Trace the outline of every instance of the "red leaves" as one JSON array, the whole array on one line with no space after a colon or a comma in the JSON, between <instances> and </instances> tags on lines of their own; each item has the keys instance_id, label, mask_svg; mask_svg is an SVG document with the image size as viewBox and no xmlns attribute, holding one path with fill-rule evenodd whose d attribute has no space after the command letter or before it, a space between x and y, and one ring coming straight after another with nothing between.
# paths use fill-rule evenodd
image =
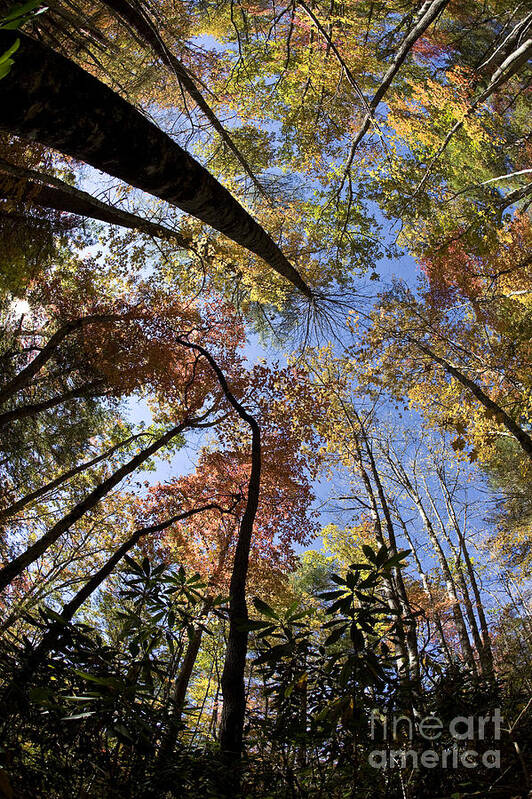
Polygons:
<instances>
[{"instance_id":1,"label":"red leaves","mask_svg":"<svg viewBox=\"0 0 532 799\"><path fill-rule=\"evenodd\" d=\"M310 410L310 397L304 395L305 384L294 369L273 369L258 365L249 373L240 373L241 380L246 389L241 401L249 408L261 426L262 466L260 497L251 550L250 579L255 584L269 579L278 570L290 570L295 563L294 544L306 544L316 531L315 517L311 509L313 497L303 445L313 442L312 417ZM218 427L219 448L205 447L201 452L197 468L194 472L153 488L148 501L148 512L159 520L187 509L211 502L217 503L229 513L214 510L168 531L160 545L167 555L198 571L214 587L223 588L228 584L241 515L244 509L251 465L249 434L231 414ZM316 403L313 411L319 413L320 405Z\"/></svg>"}]
</instances>

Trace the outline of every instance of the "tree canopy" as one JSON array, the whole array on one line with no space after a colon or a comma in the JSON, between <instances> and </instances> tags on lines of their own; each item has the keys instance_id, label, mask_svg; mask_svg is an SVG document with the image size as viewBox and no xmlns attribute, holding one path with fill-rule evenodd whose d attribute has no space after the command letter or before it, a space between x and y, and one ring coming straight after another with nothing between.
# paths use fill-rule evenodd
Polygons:
<instances>
[{"instance_id":1,"label":"tree canopy","mask_svg":"<svg viewBox=\"0 0 532 799\"><path fill-rule=\"evenodd\" d=\"M102 0L0 1L0 702L0 797L247 797L290 799L528 797L531 791L532 333L532 141L530 129L532 14L527 3L381 0Z\"/></svg>"}]
</instances>

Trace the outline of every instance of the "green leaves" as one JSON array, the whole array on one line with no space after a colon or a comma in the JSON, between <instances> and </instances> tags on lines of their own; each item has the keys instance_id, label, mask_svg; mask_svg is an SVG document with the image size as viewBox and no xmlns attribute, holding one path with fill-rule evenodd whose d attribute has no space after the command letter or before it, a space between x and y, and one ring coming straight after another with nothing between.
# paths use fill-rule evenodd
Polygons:
<instances>
[{"instance_id":1,"label":"green leaves","mask_svg":"<svg viewBox=\"0 0 532 799\"><path fill-rule=\"evenodd\" d=\"M349 625L346 623L337 626L333 631L325 640L324 644L326 647L334 645L343 635L346 631Z\"/></svg>"},{"instance_id":2,"label":"green leaves","mask_svg":"<svg viewBox=\"0 0 532 799\"><path fill-rule=\"evenodd\" d=\"M372 547L366 544L362 544L362 550L370 562L371 561L372 563L376 563L376 556L374 551Z\"/></svg>"},{"instance_id":3,"label":"green leaves","mask_svg":"<svg viewBox=\"0 0 532 799\"><path fill-rule=\"evenodd\" d=\"M338 679L341 686L355 690L357 686L381 686L387 679L392 660L387 646L379 647L379 643L384 643L383 636L392 639L395 620L381 596L383 582L391 569L400 568L409 553L405 551L390 556L389 549L384 545L377 551L365 543L362 548L369 562L351 564L344 576L332 575L330 580L343 588L323 592L318 595L328 606L325 611L327 615L333 617L323 626L330 631L324 641L325 649L334 648L334 669L340 669Z\"/></svg>"},{"instance_id":4,"label":"green leaves","mask_svg":"<svg viewBox=\"0 0 532 799\"><path fill-rule=\"evenodd\" d=\"M252 600L255 607L260 613L269 617L276 620L280 619L278 615L267 603L256 597Z\"/></svg>"},{"instance_id":5,"label":"green leaves","mask_svg":"<svg viewBox=\"0 0 532 799\"><path fill-rule=\"evenodd\" d=\"M18 49L20 45L20 39L17 38L12 46L5 51L0 56L0 79L4 78L9 73L14 61L11 57Z\"/></svg>"},{"instance_id":6,"label":"green leaves","mask_svg":"<svg viewBox=\"0 0 532 799\"><path fill-rule=\"evenodd\" d=\"M405 550L398 553L385 561L382 566L383 569L388 571L394 568L400 568L405 565L403 562L408 556L411 552L411 550Z\"/></svg>"},{"instance_id":7,"label":"green leaves","mask_svg":"<svg viewBox=\"0 0 532 799\"><path fill-rule=\"evenodd\" d=\"M31 18L46 11L46 6L41 7L41 0L30 0L23 4L18 3L13 5L10 12L6 16L0 20L0 29L13 30L20 28L26 22Z\"/></svg>"},{"instance_id":8,"label":"green leaves","mask_svg":"<svg viewBox=\"0 0 532 799\"><path fill-rule=\"evenodd\" d=\"M9 13L5 17L0 20L0 29L9 30L15 30L19 28L31 18L46 11L46 6L37 10L41 4L41 0L30 0L27 3L14 5ZM0 55L0 79L6 77L9 73L14 63L12 56L16 53L20 46L20 40L18 37L10 47Z\"/></svg>"}]
</instances>

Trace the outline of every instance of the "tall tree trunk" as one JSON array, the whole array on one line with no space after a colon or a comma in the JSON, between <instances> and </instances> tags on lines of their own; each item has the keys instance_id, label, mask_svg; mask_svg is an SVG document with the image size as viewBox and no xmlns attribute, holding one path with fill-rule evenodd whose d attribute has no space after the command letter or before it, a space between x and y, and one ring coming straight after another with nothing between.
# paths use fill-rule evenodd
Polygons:
<instances>
[{"instance_id":1,"label":"tall tree trunk","mask_svg":"<svg viewBox=\"0 0 532 799\"><path fill-rule=\"evenodd\" d=\"M185 66L169 49L165 44L157 28L140 4L126 0L102 0L105 4L122 18L138 36L140 40L145 42L174 73L180 84L194 101L219 135L222 140L235 156L247 174L251 179L255 187L263 196L267 196L263 188L253 172L248 162L203 96L198 88L194 79Z\"/></svg>"},{"instance_id":2,"label":"tall tree trunk","mask_svg":"<svg viewBox=\"0 0 532 799\"><path fill-rule=\"evenodd\" d=\"M389 461L400 482L415 506L419 514L439 562L447 588L447 593L451 607L464 659L475 675L477 672L476 664L467 629L458 597L455 582L446 557L431 520L428 515L417 491L400 463L395 461L390 454Z\"/></svg>"},{"instance_id":3,"label":"tall tree trunk","mask_svg":"<svg viewBox=\"0 0 532 799\"><path fill-rule=\"evenodd\" d=\"M418 556L415 545L409 532L408 527L397 508L395 514L399 521L408 544L411 549L414 561L422 582L423 589L427 597L429 606L433 609L434 618L438 637L442 648L443 655L448 665L452 664L452 658L450 650L446 640L440 614L435 610L436 600L427 575Z\"/></svg>"},{"instance_id":4,"label":"tall tree trunk","mask_svg":"<svg viewBox=\"0 0 532 799\"><path fill-rule=\"evenodd\" d=\"M197 623L189 639L173 691L172 702L172 708L169 715L168 728L161 741L157 758L157 764L163 767L170 757L174 749L184 708L188 688L199 651L203 634L203 627ZM200 614L200 618L206 617L212 606L213 597L207 597Z\"/></svg>"},{"instance_id":5,"label":"tall tree trunk","mask_svg":"<svg viewBox=\"0 0 532 799\"><path fill-rule=\"evenodd\" d=\"M37 403L19 406L10 411L7 411L0 415L0 428L19 420L34 416L46 410L48 410L75 399L83 398L102 397L105 393L104 386L106 389L105 380L98 380L81 386Z\"/></svg>"},{"instance_id":6,"label":"tall tree trunk","mask_svg":"<svg viewBox=\"0 0 532 799\"><path fill-rule=\"evenodd\" d=\"M179 246L186 249L190 248L191 242L179 233L163 225L142 218L134 214L101 202L88 193L74 187L53 176L11 164L0 158L0 172L15 178L16 182L3 180L0 186L0 197L39 206L136 230L160 238L172 240Z\"/></svg>"},{"instance_id":7,"label":"tall tree trunk","mask_svg":"<svg viewBox=\"0 0 532 799\"><path fill-rule=\"evenodd\" d=\"M469 106L466 111L448 132L443 142L428 164L423 175L414 192L413 197L415 197L424 185L432 171L434 166L446 149L451 139L463 126L472 113L483 103L503 84L519 71L519 69L529 61L532 54L532 38L529 38L507 57L494 73L487 88L478 95Z\"/></svg>"},{"instance_id":8,"label":"tall tree trunk","mask_svg":"<svg viewBox=\"0 0 532 799\"><path fill-rule=\"evenodd\" d=\"M49 653L56 648L68 624L82 605L100 586L111 573L123 557L145 536L161 532L177 522L207 510L217 509L224 512L215 502L208 505L178 514L162 522L136 530L116 551L63 608L59 615L61 619L52 623L43 638L14 677L4 693L3 703L8 702L9 698L15 694L19 694L30 681L39 667L44 661Z\"/></svg>"},{"instance_id":9,"label":"tall tree trunk","mask_svg":"<svg viewBox=\"0 0 532 799\"><path fill-rule=\"evenodd\" d=\"M419 498L412 497L414 503L417 508L438 559L446 584L448 597L452 607L452 611L460 642L464 659L473 672L476 673L477 669L474 656L456 588L455 582L443 550L433 526Z\"/></svg>"},{"instance_id":10,"label":"tall tree trunk","mask_svg":"<svg viewBox=\"0 0 532 799\"><path fill-rule=\"evenodd\" d=\"M357 148L369 128L374 112L387 93L395 76L406 59L413 46L448 4L449 0L433 0L433 2L425 3L422 7L422 12L416 23L404 39L373 97L368 104L368 111L352 144L348 159L348 169L352 162Z\"/></svg>"},{"instance_id":11,"label":"tall tree trunk","mask_svg":"<svg viewBox=\"0 0 532 799\"><path fill-rule=\"evenodd\" d=\"M116 471L112 475L97 486L86 498L81 501L46 533L23 552L0 570L0 590L4 589L9 583L19 575L51 546L74 524L96 505L103 497L143 463L187 428L193 427L196 420L188 419L172 428Z\"/></svg>"},{"instance_id":12,"label":"tall tree trunk","mask_svg":"<svg viewBox=\"0 0 532 799\"><path fill-rule=\"evenodd\" d=\"M397 667L399 679L403 682L408 682L410 677L409 668L409 655L405 632L402 622L402 608L395 582L387 572L384 576L384 583L387 603L391 610L396 616L398 624L397 629L397 636L395 644L398 654ZM381 522L378 505L369 475L364 465L362 451L359 439L359 433L352 425L352 436L355 446L357 458L357 463L371 508L371 515L374 526L375 535L380 546L386 545ZM350 416L346 413L348 419L351 425Z\"/></svg>"},{"instance_id":13,"label":"tall tree trunk","mask_svg":"<svg viewBox=\"0 0 532 799\"><path fill-rule=\"evenodd\" d=\"M479 653L483 672L489 677L493 676L493 654L491 646L491 640L483 603L474 567L468 550L465 536L465 532L460 525L457 517L449 490L442 473L439 470L437 473L444 496L449 517L457 535L464 559L469 579L473 592L482 635L482 645Z\"/></svg>"},{"instance_id":14,"label":"tall tree trunk","mask_svg":"<svg viewBox=\"0 0 532 799\"><path fill-rule=\"evenodd\" d=\"M248 422L252 430L252 463L246 508L241 521L230 584L230 607L229 612L230 622L227 646L221 682L222 687L223 705L219 737L221 747L227 758L229 763L240 761L243 745L243 731L245 712L245 691L244 676L248 637L246 626L248 618L246 600L246 584L249 561L249 555L254 521L258 505L260 484L261 458L260 429L253 417L246 414Z\"/></svg>"},{"instance_id":15,"label":"tall tree trunk","mask_svg":"<svg viewBox=\"0 0 532 799\"><path fill-rule=\"evenodd\" d=\"M115 445L99 455L90 460L79 465L61 474L56 478L32 492L24 496L5 508L0 510L0 520L7 518L21 511L23 508L62 485L69 480L86 470L111 457L119 449L148 434L144 433L140 433L129 437Z\"/></svg>"},{"instance_id":16,"label":"tall tree trunk","mask_svg":"<svg viewBox=\"0 0 532 799\"><path fill-rule=\"evenodd\" d=\"M33 378L40 370L54 355L63 340L86 325L108 323L130 320L133 316L122 314L96 314L88 316L75 318L63 324L50 338L44 347L40 350L38 355L30 361L30 363L5 385L0 390L0 405L5 402L23 388L30 384Z\"/></svg>"},{"instance_id":17,"label":"tall tree trunk","mask_svg":"<svg viewBox=\"0 0 532 799\"><path fill-rule=\"evenodd\" d=\"M186 698L187 691L199 651L203 635L203 627L199 622L191 634L174 688L171 712L167 732L162 738L156 762L162 766L169 760L175 746ZM231 541L229 536L219 554L218 562L209 580L208 590L212 589L217 583L224 570L228 552ZM205 618L213 607L214 595L207 594L199 619ZM233 510L232 506L229 510Z\"/></svg>"},{"instance_id":18,"label":"tall tree trunk","mask_svg":"<svg viewBox=\"0 0 532 799\"><path fill-rule=\"evenodd\" d=\"M54 148L164 200L205 222L257 255L308 297L312 296L310 289L268 234L213 176L167 135L111 89L75 64L37 41L18 33L21 43L9 74L0 81L0 129ZM0 52L6 51L13 41L13 34L0 29Z\"/></svg>"},{"instance_id":19,"label":"tall tree trunk","mask_svg":"<svg viewBox=\"0 0 532 799\"><path fill-rule=\"evenodd\" d=\"M443 368L447 373L451 375L474 395L477 400L501 422L518 442L525 453L532 459L532 437L520 427L515 420L510 417L506 412L485 393L481 387L469 378L462 372L445 359L439 356L427 346L410 337L410 339L415 346Z\"/></svg>"},{"instance_id":20,"label":"tall tree trunk","mask_svg":"<svg viewBox=\"0 0 532 799\"><path fill-rule=\"evenodd\" d=\"M456 575L456 580L460 588L462 600L476 651L482 668L482 655L483 643L480 635L479 628L475 614L462 564L461 558L447 530L445 523L431 494L424 478L423 481L428 498L435 517L438 521L442 537L448 547L454 559Z\"/></svg>"},{"instance_id":21,"label":"tall tree trunk","mask_svg":"<svg viewBox=\"0 0 532 799\"><path fill-rule=\"evenodd\" d=\"M222 686L223 705L219 736L221 749L228 767L228 782L225 787L226 793L231 796L238 792L240 777L240 763L243 747L243 732L246 706L244 677L248 642L246 591L246 585L253 528L259 500L261 468L261 437L259 424L245 409L232 393L222 372L210 354L201 346L180 338L180 343L198 351L206 358L213 369L228 401L241 419L249 425L252 434L251 451L251 466L246 505L240 524L229 589L230 593L229 614L229 633L221 682Z\"/></svg>"},{"instance_id":22,"label":"tall tree trunk","mask_svg":"<svg viewBox=\"0 0 532 799\"><path fill-rule=\"evenodd\" d=\"M396 568L394 572L395 582L402 612L402 617L406 627L405 638L409 661L409 669L410 679L419 686L420 669L416 627L406 589L400 568ZM385 519L389 545L393 555L397 555L398 551L394 527L388 503L382 482L368 438L366 430L357 413L357 418L361 428L369 461L380 503Z\"/></svg>"}]
</instances>

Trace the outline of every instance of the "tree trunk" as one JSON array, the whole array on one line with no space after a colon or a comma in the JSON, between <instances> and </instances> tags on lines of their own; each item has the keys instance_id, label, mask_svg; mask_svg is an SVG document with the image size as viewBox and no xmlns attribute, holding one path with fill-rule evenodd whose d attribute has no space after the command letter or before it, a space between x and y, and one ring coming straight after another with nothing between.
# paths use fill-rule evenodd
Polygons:
<instances>
[{"instance_id":1,"label":"tree trunk","mask_svg":"<svg viewBox=\"0 0 532 799\"><path fill-rule=\"evenodd\" d=\"M405 640L409 662L409 674L411 681L419 687L420 669L416 627L402 575L400 568L395 568L394 573L396 586L401 606L402 618L406 625ZM385 518L389 545L393 555L397 555L398 551L393 522L381 479L365 429L362 425L360 418L357 413L358 419L364 439L365 445L378 494L381 507Z\"/></svg>"},{"instance_id":2,"label":"tree trunk","mask_svg":"<svg viewBox=\"0 0 532 799\"><path fill-rule=\"evenodd\" d=\"M203 634L203 628L198 623L190 637L174 688L172 702L172 709L169 717L168 728L161 741L157 758L157 763L163 767L170 757L174 749L185 704L187 691L199 651ZM201 611L200 618L206 617L212 605L212 597L207 597Z\"/></svg>"},{"instance_id":3,"label":"tree trunk","mask_svg":"<svg viewBox=\"0 0 532 799\"><path fill-rule=\"evenodd\" d=\"M433 2L422 6L425 11L403 41L394 59L383 78L373 97L368 104L368 111L352 144L348 159L348 169L352 162L357 148L368 129L374 112L390 87L393 80L414 45L426 30L445 8L450 0L434 0Z\"/></svg>"},{"instance_id":4,"label":"tree trunk","mask_svg":"<svg viewBox=\"0 0 532 799\"><path fill-rule=\"evenodd\" d=\"M16 421L37 415L39 413L75 399L102 396L105 392L103 389L105 385L104 380L100 380L85 384L78 388L67 391L63 394L55 396L37 403L20 406L0 414L0 427L3 427Z\"/></svg>"},{"instance_id":5,"label":"tree trunk","mask_svg":"<svg viewBox=\"0 0 532 799\"><path fill-rule=\"evenodd\" d=\"M439 356L425 345L423 345L414 339L410 338L411 342L419 349L440 365L459 382L471 392L479 402L499 420L516 439L526 454L532 459L532 438L518 424L473 381L445 359Z\"/></svg>"},{"instance_id":6,"label":"tree trunk","mask_svg":"<svg viewBox=\"0 0 532 799\"><path fill-rule=\"evenodd\" d=\"M311 297L311 291L268 234L212 175L167 135L111 89L75 64L37 41L18 33L21 42L9 74L0 81L0 129L59 150L176 206L211 226L260 257L305 295ZM0 30L0 52L6 51L13 41L13 34Z\"/></svg>"},{"instance_id":7,"label":"tree trunk","mask_svg":"<svg viewBox=\"0 0 532 799\"><path fill-rule=\"evenodd\" d=\"M424 507L420 497L400 463L396 462L389 455L389 461L397 476L416 508L423 523L438 559L446 584L448 597L451 604L453 616L458 634L463 656L467 664L476 675L477 669L467 629L458 597L454 580L445 554L432 523Z\"/></svg>"},{"instance_id":8,"label":"tree trunk","mask_svg":"<svg viewBox=\"0 0 532 799\"><path fill-rule=\"evenodd\" d=\"M180 339L180 343L198 351L206 358L213 369L228 401L242 420L248 424L252 431L251 454L251 466L246 505L240 524L230 583L229 630L225 659L221 682L222 687L223 705L219 736L220 744L228 770L227 774L228 780L224 787L227 795L232 797L237 793L240 782L240 763L243 747L243 731L246 707L244 678L248 641L246 591L246 585L253 528L259 500L261 465L261 437L259 424L244 408L231 392L222 372L214 360L204 348L199 345Z\"/></svg>"},{"instance_id":9,"label":"tree trunk","mask_svg":"<svg viewBox=\"0 0 532 799\"><path fill-rule=\"evenodd\" d=\"M421 578L423 589L427 597L429 605L433 610L436 627L437 632L445 659L449 666L452 662L452 657L445 636L443 627L439 613L435 609L436 601L429 581L426 573L417 554L416 548L408 530L407 526L397 509L395 512L400 523L409 546L411 548L414 561Z\"/></svg>"},{"instance_id":10,"label":"tree trunk","mask_svg":"<svg viewBox=\"0 0 532 799\"><path fill-rule=\"evenodd\" d=\"M188 518L198 513L217 508L222 511L217 504L213 503L202 507L178 514L163 522L136 530L89 580L77 594L63 608L59 614L61 621L53 622L41 641L15 676L6 690L3 701L26 686L49 653L56 648L66 626L84 603L112 572L121 559L145 536L163 531L171 525Z\"/></svg>"},{"instance_id":11,"label":"tree trunk","mask_svg":"<svg viewBox=\"0 0 532 799\"><path fill-rule=\"evenodd\" d=\"M222 140L235 156L252 181L255 187L263 196L267 196L262 186L255 176L248 162L205 99L199 90L194 79L181 61L168 49L157 29L141 6L124 0L102 0L105 4L122 18L138 36L140 40L145 42L174 73L180 84L194 101L219 135Z\"/></svg>"},{"instance_id":12,"label":"tree trunk","mask_svg":"<svg viewBox=\"0 0 532 799\"><path fill-rule=\"evenodd\" d=\"M95 314L70 320L61 326L51 337L35 358L0 390L0 404L4 403L19 391L30 383L33 378L40 370L53 356L61 342L74 332L81 329L86 325L114 322L131 319L129 316L117 314Z\"/></svg>"},{"instance_id":13,"label":"tree trunk","mask_svg":"<svg viewBox=\"0 0 532 799\"><path fill-rule=\"evenodd\" d=\"M7 518L17 513L29 504L57 488L75 476L105 460L112 456L117 450L131 443L146 434L141 433L132 436L118 443L101 454L88 461L77 466L63 473L53 480L21 498L4 509L0 509L0 520Z\"/></svg>"},{"instance_id":14,"label":"tree trunk","mask_svg":"<svg viewBox=\"0 0 532 799\"><path fill-rule=\"evenodd\" d=\"M421 179L414 191L412 199L416 196L424 185L432 171L433 167L446 149L451 139L463 126L469 116L483 103L488 99L493 92L510 79L529 60L532 53L532 39L528 39L505 59L492 76L488 87L479 95L470 104L462 118L458 120L448 132L441 146L429 162Z\"/></svg>"},{"instance_id":15,"label":"tree trunk","mask_svg":"<svg viewBox=\"0 0 532 799\"><path fill-rule=\"evenodd\" d=\"M434 501L424 478L423 480L428 498L434 514L438 521L442 536L454 558L456 570L456 579L460 588L466 615L476 651L482 668L482 656L483 644L474 610L459 553L456 548L448 532L444 522Z\"/></svg>"},{"instance_id":16,"label":"tree trunk","mask_svg":"<svg viewBox=\"0 0 532 799\"><path fill-rule=\"evenodd\" d=\"M172 240L180 247L190 248L190 241L176 231L102 202L88 193L74 187L53 176L13 165L0 158L0 172L11 176L16 179L10 186L5 180L0 188L0 196L18 202L22 202L101 221L129 229L133 229L156 237Z\"/></svg>"},{"instance_id":17,"label":"tree trunk","mask_svg":"<svg viewBox=\"0 0 532 799\"><path fill-rule=\"evenodd\" d=\"M470 557L465 538L465 531L463 531L458 521L450 493L447 485L442 474L438 470L438 475L444 495L449 516L458 538L475 601L482 637L482 642L479 654L483 671L487 677L493 676L493 656L488 625L474 567Z\"/></svg>"},{"instance_id":18,"label":"tree trunk","mask_svg":"<svg viewBox=\"0 0 532 799\"><path fill-rule=\"evenodd\" d=\"M59 521L44 535L11 562L0 570L0 591L19 575L51 546L74 524L96 505L111 490L149 458L188 427L194 426L194 420L187 420L174 427L148 447L143 450L96 487L87 497L80 502L65 516Z\"/></svg>"},{"instance_id":19,"label":"tree trunk","mask_svg":"<svg viewBox=\"0 0 532 799\"><path fill-rule=\"evenodd\" d=\"M409 666L409 655L405 632L402 622L402 608L395 582L389 574L385 573L383 577L387 604L391 611L395 613L398 625L395 645L398 652L397 668L399 679L404 682L408 682L410 677ZM373 520L375 533L378 542L381 547L386 544L383 533L378 506L372 484L363 462L362 452L357 432L353 427L352 434L358 461L358 466L371 507L371 516Z\"/></svg>"},{"instance_id":20,"label":"tree trunk","mask_svg":"<svg viewBox=\"0 0 532 799\"><path fill-rule=\"evenodd\" d=\"M464 658L466 662L473 672L476 673L476 664L467 629L458 597L454 580L445 555L432 524L419 498L412 498L422 519L436 554L446 582L448 596L452 606L452 611L460 642Z\"/></svg>"}]
</instances>

